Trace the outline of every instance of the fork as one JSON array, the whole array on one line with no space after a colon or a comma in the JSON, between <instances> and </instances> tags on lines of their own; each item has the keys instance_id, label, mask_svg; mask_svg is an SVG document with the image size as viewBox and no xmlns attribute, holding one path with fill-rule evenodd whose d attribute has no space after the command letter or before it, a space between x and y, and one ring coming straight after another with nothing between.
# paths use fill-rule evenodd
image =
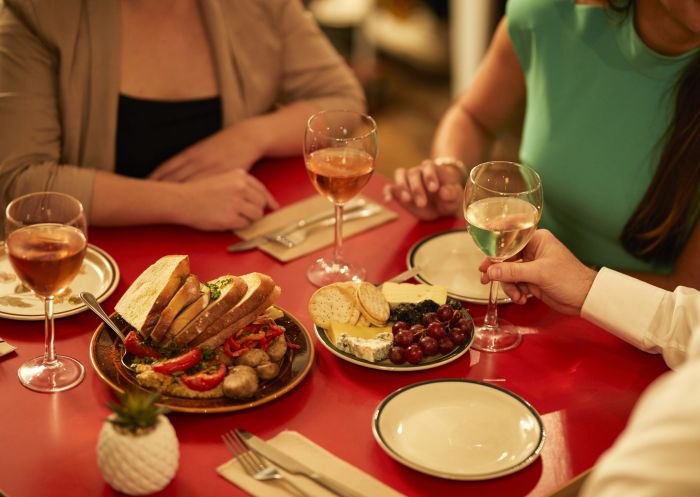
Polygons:
<instances>
[{"instance_id":1,"label":"fork","mask_svg":"<svg viewBox=\"0 0 700 497\"><path fill-rule=\"evenodd\" d=\"M274 241L290 248L294 247L304 242L309 234L319 229L335 225L335 218L333 217L301 228L291 232L278 235L274 237ZM381 212L381 207L376 204L370 204L359 210L355 210L345 213L342 220L347 221L369 217Z\"/></svg>"},{"instance_id":2,"label":"fork","mask_svg":"<svg viewBox=\"0 0 700 497\"><path fill-rule=\"evenodd\" d=\"M225 445L240 464L248 475L259 481L276 480L282 480L295 489L298 494L304 497L309 497L307 494L289 479L284 477L275 467L265 463L257 454L247 448L236 431L232 430L222 435L222 439Z\"/></svg>"}]
</instances>

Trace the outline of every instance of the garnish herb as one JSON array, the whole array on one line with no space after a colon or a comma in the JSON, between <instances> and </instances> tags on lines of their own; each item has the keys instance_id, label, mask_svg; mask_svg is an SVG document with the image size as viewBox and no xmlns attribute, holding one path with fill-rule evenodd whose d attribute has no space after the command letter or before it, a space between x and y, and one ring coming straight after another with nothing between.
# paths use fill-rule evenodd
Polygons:
<instances>
[{"instance_id":1,"label":"garnish herb","mask_svg":"<svg viewBox=\"0 0 700 497\"><path fill-rule=\"evenodd\" d=\"M210 290L210 299L215 300L219 298L221 294L221 290L232 282L232 278L228 277L230 278L225 278L217 280L213 282L206 282L205 284Z\"/></svg>"}]
</instances>

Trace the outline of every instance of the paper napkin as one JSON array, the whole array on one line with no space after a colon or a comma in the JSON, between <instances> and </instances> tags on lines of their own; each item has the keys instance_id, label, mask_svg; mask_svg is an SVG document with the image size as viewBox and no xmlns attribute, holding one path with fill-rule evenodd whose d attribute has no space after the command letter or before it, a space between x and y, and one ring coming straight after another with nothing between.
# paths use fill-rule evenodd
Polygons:
<instances>
[{"instance_id":1,"label":"paper napkin","mask_svg":"<svg viewBox=\"0 0 700 497\"><path fill-rule=\"evenodd\" d=\"M11 345L7 342L0 338L0 357L11 353L16 350L16 347L15 347Z\"/></svg>"},{"instance_id":2,"label":"paper napkin","mask_svg":"<svg viewBox=\"0 0 700 497\"><path fill-rule=\"evenodd\" d=\"M340 482L352 488L363 495L375 497L402 497L403 495L369 475L332 454L295 431L283 431L267 442L288 455L323 474ZM298 495L293 488L285 484L283 480L262 482L256 480L247 474L234 458L217 468L219 474L245 491L256 497L288 497ZM298 487L314 497L337 497L337 495L302 475L292 475L275 466L285 478L292 480Z\"/></svg>"},{"instance_id":3,"label":"paper napkin","mask_svg":"<svg viewBox=\"0 0 700 497\"><path fill-rule=\"evenodd\" d=\"M327 199L319 195L315 195L275 211L257 221L247 228L235 231L236 235L243 239L247 240L264 233L291 225L300 220L320 212L333 213L333 206ZM288 248L274 242L263 244L259 248L282 262L286 262L297 258L324 247L330 247L334 241L334 226L317 229L310 233L305 241L294 247ZM396 218L397 214L384 206L380 205L380 212L372 216L343 223L344 240L355 234L383 224ZM365 198L368 204L375 203Z\"/></svg>"}]
</instances>

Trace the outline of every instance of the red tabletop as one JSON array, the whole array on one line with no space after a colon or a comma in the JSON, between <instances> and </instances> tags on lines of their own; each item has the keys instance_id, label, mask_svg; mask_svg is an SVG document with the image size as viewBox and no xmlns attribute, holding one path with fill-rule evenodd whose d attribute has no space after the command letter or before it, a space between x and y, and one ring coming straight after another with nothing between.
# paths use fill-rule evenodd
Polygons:
<instances>
[{"instance_id":1,"label":"red tabletop","mask_svg":"<svg viewBox=\"0 0 700 497\"><path fill-rule=\"evenodd\" d=\"M277 400L249 410L225 414L169 414L180 443L180 466L175 478L158 496L238 496L246 494L216 474L215 468L230 458L219 436L231 428L242 427L266 439L285 429L294 430L408 496L465 495L510 496L545 496L591 466L620 433L640 392L666 368L661 358L641 352L580 318L561 316L533 298L525 306L501 305L501 315L525 328L524 342L516 349L502 353L482 353L472 350L457 361L431 370L397 373L367 369L338 359L319 344L315 337L316 361L309 375L295 388ZM18 348L16 353L0 359L0 490L11 497L118 495L103 480L96 463L95 448L100 427L109 412L105 404L115 396L92 368L87 348L99 321L95 314L85 312L57 320L56 351L78 358L87 368L85 381L75 389L55 394L39 394L21 387L16 372L21 363L43 353L43 323L0 319L0 336ZM487 381L521 395L542 415L547 437L540 459L517 473L488 481L462 482L431 477L403 466L384 453L371 434L371 418L381 399L402 386L437 378L461 378ZM305 278L305 269L323 251L283 264L258 250L230 255L224 248L238 239L232 233L207 233L170 225L132 228L90 228L89 241L113 255L122 273L119 287L103 305L110 313L119 297L142 270L164 254L189 253L193 273L207 279L226 273L241 274L257 270L271 275L283 290L278 303L313 330L306 303L315 288ZM388 204L400 214L397 220L345 240L345 254L367 266L369 281L380 282L405 269L406 252L418 240L435 232L464 226L463 220L451 219L430 223L419 222L396 205ZM258 165L254 171L283 205L314 194L300 158ZM385 179L376 175L363 193L379 201ZM466 304L473 316L483 315L486 306Z\"/></svg>"}]
</instances>

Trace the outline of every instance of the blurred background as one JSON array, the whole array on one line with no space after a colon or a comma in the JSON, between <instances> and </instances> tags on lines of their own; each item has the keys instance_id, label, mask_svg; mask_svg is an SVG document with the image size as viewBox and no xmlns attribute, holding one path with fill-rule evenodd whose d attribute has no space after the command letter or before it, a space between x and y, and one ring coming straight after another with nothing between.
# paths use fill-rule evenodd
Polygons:
<instances>
[{"instance_id":1,"label":"blurred background","mask_svg":"<svg viewBox=\"0 0 700 497\"><path fill-rule=\"evenodd\" d=\"M379 140L377 171L391 178L395 167L412 167L429 156L433 133L443 113L456 95L467 86L486 49L498 21L503 14L505 0L306 0L306 5L337 50L344 56L363 85L368 99L370 113L378 122ZM517 149L517 144L510 143L508 147Z\"/></svg>"}]
</instances>

